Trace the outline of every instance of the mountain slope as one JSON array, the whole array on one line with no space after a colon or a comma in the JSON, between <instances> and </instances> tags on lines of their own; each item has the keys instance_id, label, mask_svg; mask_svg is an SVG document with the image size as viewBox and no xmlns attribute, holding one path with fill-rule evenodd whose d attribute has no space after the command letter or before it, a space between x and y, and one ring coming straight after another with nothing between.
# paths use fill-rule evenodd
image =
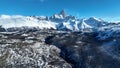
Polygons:
<instances>
[{"instance_id":1,"label":"mountain slope","mask_svg":"<svg viewBox=\"0 0 120 68\"><path fill-rule=\"evenodd\" d=\"M65 12L63 11L59 14L53 14L55 15L48 17L50 16L27 16L15 15L11 16L7 15L1 15L0 18L0 25L1 25L5 28L17 27L21 27L25 26L30 27L39 27L41 29L51 29L66 30L70 30L77 31L87 29L91 28L89 29L96 29L106 24L107 23L103 21L103 20L95 18L96 17L92 17L88 19L78 19L77 17L73 16L66 16Z\"/></svg>"}]
</instances>

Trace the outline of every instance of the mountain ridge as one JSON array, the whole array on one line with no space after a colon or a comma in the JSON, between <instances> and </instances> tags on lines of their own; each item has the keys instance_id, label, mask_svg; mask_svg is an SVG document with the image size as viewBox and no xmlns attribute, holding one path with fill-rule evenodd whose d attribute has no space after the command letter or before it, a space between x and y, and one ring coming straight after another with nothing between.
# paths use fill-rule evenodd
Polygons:
<instances>
[{"instance_id":1,"label":"mountain ridge","mask_svg":"<svg viewBox=\"0 0 120 68\"><path fill-rule=\"evenodd\" d=\"M9 28L13 28L20 27L18 28L23 27L32 27L30 28L35 27L41 29L50 29L65 30L77 31L86 30L91 30L89 29L95 30L99 30L97 29L103 26L107 26L106 25L110 23L108 22L107 22L99 18L91 17L87 19L84 18L80 19L74 16L68 15L66 13L63 9L59 14L55 14L52 16L30 16L14 15L9 16L11 15L1 15L0 18L0 24L3 28L7 29Z\"/></svg>"}]
</instances>

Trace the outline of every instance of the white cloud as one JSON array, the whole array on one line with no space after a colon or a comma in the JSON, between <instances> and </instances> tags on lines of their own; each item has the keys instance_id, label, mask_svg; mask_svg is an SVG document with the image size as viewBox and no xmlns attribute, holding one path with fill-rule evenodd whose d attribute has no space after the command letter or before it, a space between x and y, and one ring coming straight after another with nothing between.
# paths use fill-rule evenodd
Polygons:
<instances>
[{"instance_id":1,"label":"white cloud","mask_svg":"<svg viewBox=\"0 0 120 68\"><path fill-rule=\"evenodd\" d=\"M102 19L109 22L120 22L120 17L107 17L105 18Z\"/></svg>"}]
</instances>

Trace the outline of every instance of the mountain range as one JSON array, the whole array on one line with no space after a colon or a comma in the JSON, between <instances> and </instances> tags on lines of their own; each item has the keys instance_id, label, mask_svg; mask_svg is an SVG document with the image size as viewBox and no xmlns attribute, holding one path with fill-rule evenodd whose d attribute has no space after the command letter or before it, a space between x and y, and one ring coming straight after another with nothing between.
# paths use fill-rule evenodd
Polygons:
<instances>
[{"instance_id":1,"label":"mountain range","mask_svg":"<svg viewBox=\"0 0 120 68\"><path fill-rule=\"evenodd\" d=\"M76 31L90 29L98 29L99 27L107 25L109 22L107 22L99 18L91 17L88 19L82 18L84 19L80 19L76 17L71 15L67 15L63 9L59 14L55 14L52 16L29 16L13 15L9 16L11 15L1 15L0 18L0 25L4 28L23 27L36 27L40 29L50 29L65 30L69 30Z\"/></svg>"},{"instance_id":2,"label":"mountain range","mask_svg":"<svg viewBox=\"0 0 120 68\"><path fill-rule=\"evenodd\" d=\"M0 46L0 68L28 68L119 68L120 66L120 42L119 44L120 38L120 23L108 22L103 20L99 18L91 17L87 19L84 18L80 19L76 17L71 15L67 15L63 9L59 14L55 14L52 16L31 16L11 15L13 16L7 15L1 15L0 18Z\"/></svg>"},{"instance_id":3,"label":"mountain range","mask_svg":"<svg viewBox=\"0 0 120 68\"><path fill-rule=\"evenodd\" d=\"M71 15L67 15L65 11L63 9L59 14L55 14L52 16L27 16L15 15L9 16L11 15L1 15L0 18L0 32L11 32L20 31L31 30L33 31L47 29L45 30L49 30L53 29L51 30L66 31L75 31L90 32L97 32L99 34L98 37L99 39L103 39L108 38L115 35L118 35L120 27L120 23L116 23L110 22L105 21L99 18L91 17L87 19L83 18L84 19L80 19L76 17Z\"/></svg>"}]
</instances>

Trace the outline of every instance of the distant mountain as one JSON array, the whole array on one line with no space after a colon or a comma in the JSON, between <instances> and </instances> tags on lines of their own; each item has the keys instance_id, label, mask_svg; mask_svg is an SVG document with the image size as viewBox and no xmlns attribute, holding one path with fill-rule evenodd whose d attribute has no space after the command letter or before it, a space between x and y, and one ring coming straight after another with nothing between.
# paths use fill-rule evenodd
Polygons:
<instances>
[{"instance_id":1,"label":"distant mountain","mask_svg":"<svg viewBox=\"0 0 120 68\"><path fill-rule=\"evenodd\" d=\"M7 29L10 28L16 28L20 27L18 28L27 27L32 28L32 27L40 29L50 29L65 30L80 31L89 31L98 30L98 28L100 28L104 26L109 25L109 22L105 22L104 20L93 17L91 17L88 19L80 19L74 16L68 15L66 13L63 9L59 14L55 14L52 16L29 16L13 15L14 16L6 15L1 15L0 18L0 25L2 25L2 27Z\"/></svg>"},{"instance_id":2,"label":"distant mountain","mask_svg":"<svg viewBox=\"0 0 120 68\"><path fill-rule=\"evenodd\" d=\"M15 15L11 16L7 15L1 15L0 18L0 46L0 60L2 60L0 66L0 68L9 68L8 66L14 67L15 68L19 67L24 68L32 68L33 66L38 68L45 68L43 67L50 68L100 68L119 68L120 66L120 23L115 23L107 22L99 18L91 17L87 19L83 18L84 19L80 19L74 16L68 15L66 13L63 9L59 14L55 14L52 16L27 16Z\"/></svg>"},{"instance_id":3,"label":"distant mountain","mask_svg":"<svg viewBox=\"0 0 120 68\"><path fill-rule=\"evenodd\" d=\"M39 27L41 29L45 29L43 28L48 29L52 29L50 28L57 29L65 29L74 30L78 30L86 28L92 28L96 27L95 28L100 25L104 25L103 24L102 22L104 21L94 18L90 18L86 20L82 19L81 20L74 16L67 16L64 10L63 10L59 13L61 14L54 14L54 15L50 17L46 16L27 16L15 15L11 16L7 15L1 15L0 18L0 26L1 24L4 28L17 27L27 26L30 27Z\"/></svg>"}]
</instances>

